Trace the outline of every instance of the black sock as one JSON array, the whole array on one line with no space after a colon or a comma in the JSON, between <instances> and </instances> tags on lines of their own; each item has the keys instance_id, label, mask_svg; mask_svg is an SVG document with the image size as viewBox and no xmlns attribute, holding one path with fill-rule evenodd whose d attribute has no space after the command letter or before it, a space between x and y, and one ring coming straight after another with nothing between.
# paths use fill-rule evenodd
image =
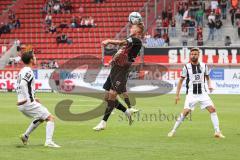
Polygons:
<instances>
[{"instance_id":1,"label":"black sock","mask_svg":"<svg viewBox=\"0 0 240 160\"><path fill-rule=\"evenodd\" d=\"M115 102L115 107L119 110L120 110L125 113L126 109L127 110L117 99Z\"/></svg>"},{"instance_id":2,"label":"black sock","mask_svg":"<svg viewBox=\"0 0 240 160\"><path fill-rule=\"evenodd\" d=\"M110 100L106 101L108 102L108 105L105 111L105 113L103 119L105 121L107 121L109 117L111 114L111 113L113 110L115 106L115 101Z\"/></svg>"},{"instance_id":3,"label":"black sock","mask_svg":"<svg viewBox=\"0 0 240 160\"><path fill-rule=\"evenodd\" d=\"M127 104L128 108L131 108L131 104L129 98L124 98L125 103Z\"/></svg>"}]
</instances>

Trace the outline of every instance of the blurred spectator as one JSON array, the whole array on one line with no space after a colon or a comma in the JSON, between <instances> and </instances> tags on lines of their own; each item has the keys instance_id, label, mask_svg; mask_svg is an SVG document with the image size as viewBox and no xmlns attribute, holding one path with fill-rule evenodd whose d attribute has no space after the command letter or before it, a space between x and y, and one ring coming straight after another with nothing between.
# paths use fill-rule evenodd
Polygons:
<instances>
[{"instance_id":1,"label":"blurred spectator","mask_svg":"<svg viewBox=\"0 0 240 160\"><path fill-rule=\"evenodd\" d=\"M0 25L0 37L3 32L3 28L2 30L3 24L2 22Z\"/></svg>"},{"instance_id":2,"label":"blurred spectator","mask_svg":"<svg viewBox=\"0 0 240 160\"><path fill-rule=\"evenodd\" d=\"M227 18L227 6L228 0L222 0L220 1L220 5L222 12L222 18L225 19Z\"/></svg>"},{"instance_id":3,"label":"blurred spectator","mask_svg":"<svg viewBox=\"0 0 240 160\"><path fill-rule=\"evenodd\" d=\"M169 37L167 33L164 33L162 37L164 40L166 45L169 46L170 46L170 41Z\"/></svg>"},{"instance_id":4,"label":"blurred spectator","mask_svg":"<svg viewBox=\"0 0 240 160\"><path fill-rule=\"evenodd\" d=\"M15 12L14 12L11 10L9 10L8 13L8 19L4 22L6 23L1 22L0 27L0 35L2 34L6 34L11 33L11 30L16 28L20 28L21 24L20 25L20 20L16 17Z\"/></svg>"},{"instance_id":5,"label":"blurred spectator","mask_svg":"<svg viewBox=\"0 0 240 160\"><path fill-rule=\"evenodd\" d=\"M85 17L83 17L81 18L80 27L85 27Z\"/></svg>"},{"instance_id":6,"label":"blurred spectator","mask_svg":"<svg viewBox=\"0 0 240 160\"><path fill-rule=\"evenodd\" d=\"M240 37L240 19L237 19L236 26L237 24L238 34L239 39Z\"/></svg>"},{"instance_id":7,"label":"blurred spectator","mask_svg":"<svg viewBox=\"0 0 240 160\"><path fill-rule=\"evenodd\" d=\"M57 32L57 27L52 23L50 27L49 28L49 32L53 34L53 33Z\"/></svg>"},{"instance_id":8,"label":"blurred spectator","mask_svg":"<svg viewBox=\"0 0 240 160\"><path fill-rule=\"evenodd\" d=\"M188 27L189 27L187 22L184 22L182 25L182 31L185 35L186 34L187 37L188 35Z\"/></svg>"},{"instance_id":9,"label":"blurred spectator","mask_svg":"<svg viewBox=\"0 0 240 160\"><path fill-rule=\"evenodd\" d=\"M220 7L217 7L215 10L215 15L216 19L220 19L221 17L221 11Z\"/></svg>"},{"instance_id":10,"label":"blurred spectator","mask_svg":"<svg viewBox=\"0 0 240 160\"><path fill-rule=\"evenodd\" d=\"M68 37L66 34L58 34L56 40L58 45L60 43L64 43L71 44L72 42Z\"/></svg>"},{"instance_id":11,"label":"blurred spectator","mask_svg":"<svg viewBox=\"0 0 240 160\"><path fill-rule=\"evenodd\" d=\"M16 18L15 13L16 12L14 12L10 9L8 13L8 19L12 20Z\"/></svg>"},{"instance_id":12,"label":"blurred spectator","mask_svg":"<svg viewBox=\"0 0 240 160\"><path fill-rule=\"evenodd\" d=\"M213 13L215 12L211 12L209 16L208 17L209 24L211 21L215 22L216 18L215 14Z\"/></svg>"},{"instance_id":13,"label":"blurred spectator","mask_svg":"<svg viewBox=\"0 0 240 160\"><path fill-rule=\"evenodd\" d=\"M44 61L42 61L41 64L41 68L43 69L47 69L48 67L48 63Z\"/></svg>"},{"instance_id":14,"label":"blurred spectator","mask_svg":"<svg viewBox=\"0 0 240 160\"><path fill-rule=\"evenodd\" d=\"M192 1L190 2L189 3L189 15L190 17L194 17L195 18L196 17L196 13L201 7L200 3L197 1Z\"/></svg>"},{"instance_id":15,"label":"blurred spectator","mask_svg":"<svg viewBox=\"0 0 240 160\"><path fill-rule=\"evenodd\" d=\"M63 5L64 13L70 13L68 14L72 13L72 8L73 10L72 4L70 0L68 0L64 2Z\"/></svg>"},{"instance_id":16,"label":"blurred spectator","mask_svg":"<svg viewBox=\"0 0 240 160\"><path fill-rule=\"evenodd\" d=\"M84 26L87 27L91 26L90 25L90 22L89 17L86 17L84 22L85 22Z\"/></svg>"},{"instance_id":17,"label":"blurred spectator","mask_svg":"<svg viewBox=\"0 0 240 160\"><path fill-rule=\"evenodd\" d=\"M235 19L240 19L240 8L238 8L235 14Z\"/></svg>"},{"instance_id":18,"label":"blurred spectator","mask_svg":"<svg viewBox=\"0 0 240 160\"><path fill-rule=\"evenodd\" d=\"M66 20L65 20L61 22L59 26L59 28L68 28L68 25Z\"/></svg>"},{"instance_id":19,"label":"blurred spectator","mask_svg":"<svg viewBox=\"0 0 240 160\"><path fill-rule=\"evenodd\" d=\"M48 10L48 4L46 2L43 6L42 11L43 14L46 13L50 12Z\"/></svg>"},{"instance_id":20,"label":"blurred spectator","mask_svg":"<svg viewBox=\"0 0 240 160\"><path fill-rule=\"evenodd\" d=\"M2 34L5 33L11 33L11 30L8 23L3 24L5 23L1 23L1 29L0 29Z\"/></svg>"},{"instance_id":21,"label":"blurred spectator","mask_svg":"<svg viewBox=\"0 0 240 160\"><path fill-rule=\"evenodd\" d=\"M197 37L200 36L204 37L203 36L203 28L201 27L197 27Z\"/></svg>"},{"instance_id":22,"label":"blurred spectator","mask_svg":"<svg viewBox=\"0 0 240 160\"><path fill-rule=\"evenodd\" d=\"M196 27L195 19L194 21L193 19L189 21L189 36L193 37L195 32L195 25Z\"/></svg>"},{"instance_id":23,"label":"blurred spectator","mask_svg":"<svg viewBox=\"0 0 240 160\"><path fill-rule=\"evenodd\" d=\"M148 32L147 32L144 37L145 40L152 37L151 36Z\"/></svg>"},{"instance_id":24,"label":"blurred spectator","mask_svg":"<svg viewBox=\"0 0 240 160\"><path fill-rule=\"evenodd\" d=\"M238 6L238 2L239 4L238 0L231 0L231 4L234 9L236 9Z\"/></svg>"},{"instance_id":25,"label":"blurred spectator","mask_svg":"<svg viewBox=\"0 0 240 160\"><path fill-rule=\"evenodd\" d=\"M61 43L67 43L68 42L68 38L67 35L63 34L62 34L60 38L61 39Z\"/></svg>"},{"instance_id":26,"label":"blurred spectator","mask_svg":"<svg viewBox=\"0 0 240 160\"><path fill-rule=\"evenodd\" d=\"M172 18L170 22L171 30L170 35L171 33L171 37L176 37L177 36L176 33L176 22L175 18Z\"/></svg>"},{"instance_id":27,"label":"blurred spectator","mask_svg":"<svg viewBox=\"0 0 240 160\"><path fill-rule=\"evenodd\" d=\"M183 20L186 21L190 20L192 18L190 17L189 16L189 9L185 10L183 17Z\"/></svg>"},{"instance_id":28,"label":"blurred spectator","mask_svg":"<svg viewBox=\"0 0 240 160\"><path fill-rule=\"evenodd\" d=\"M52 60L48 62L48 67L51 69L55 69L59 68L59 67L58 63L54 60Z\"/></svg>"},{"instance_id":29,"label":"blurred spectator","mask_svg":"<svg viewBox=\"0 0 240 160\"><path fill-rule=\"evenodd\" d=\"M198 46L202 46L203 44L203 31L202 27L197 27L197 44Z\"/></svg>"},{"instance_id":30,"label":"blurred spectator","mask_svg":"<svg viewBox=\"0 0 240 160\"><path fill-rule=\"evenodd\" d=\"M215 26L215 22L211 19L209 23L208 22L209 29L208 40L212 39L213 41L214 39Z\"/></svg>"},{"instance_id":31,"label":"blurred spectator","mask_svg":"<svg viewBox=\"0 0 240 160\"><path fill-rule=\"evenodd\" d=\"M103 3L105 1L103 0L95 0L95 3Z\"/></svg>"},{"instance_id":32,"label":"blurred spectator","mask_svg":"<svg viewBox=\"0 0 240 160\"><path fill-rule=\"evenodd\" d=\"M78 27L77 18L78 17L73 16L71 20L71 28L77 28Z\"/></svg>"},{"instance_id":33,"label":"blurred spectator","mask_svg":"<svg viewBox=\"0 0 240 160\"><path fill-rule=\"evenodd\" d=\"M180 3L178 7L178 21L181 25L182 24L183 16L185 11L182 3Z\"/></svg>"},{"instance_id":34,"label":"blurred spectator","mask_svg":"<svg viewBox=\"0 0 240 160\"><path fill-rule=\"evenodd\" d=\"M232 44L231 39L229 36L226 36L225 39L225 46L230 46Z\"/></svg>"},{"instance_id":35,"label":"blurred spectator","mask_svg":"<svg viewBox=\"0 0 240 160\"><path fill-rule=\"evenodd\" d=\"M96 24L93 17L83 17L81 18L80 27L84 27L82 28L87 27L95 27L96 25Z\"/></svg>"},{"instance_id":36,"label":"blurred spectator","mask_svg":"<svg viewBox=\"0 0 240 160\"><path fill-rule=\"evenodd\" d=\"M57 62L57 61L54 60L53 63L53 68L55 69L59 68L59 66Z\"/></svg>"},{"instance_id":37,"label":"blurred spectator","mask_svg":"<svg viewBox=\"0 0 240 160\"><path fill-rule=\"evenodd\" d=\"M7 25L11 31L14 27L15 20L11 20L13 21L9 21L7 24Z\"/></svg>"},{"instance_id":38,"label":"blurred spectator","mask_svg":"<svg viewBox=\"0 0 240 160\"><path fill-rule=\"evenodd\" d=\"M217 9L217 8L219 4L218 5L218 0L211 0L211 9L212 11L216 9Z\"/></svg>"},{"instance_id":39,"label":"blurred spectator","mask_svg":"<svg viewBox=\"0 0 240 160\"><path fill-rule=\"evenodd\" d=\"M235 17L236 9L234 8L233 7L230 11L231 17L231 21L233 27L235 23Z\"/></svg>"},{"instance_id":40,"label":"blurred spectator","mask_svg":"<svg viewBox=\"0 0 240 160\"><path fill-rule=\"evenodd\" d=\"M164 9L162 12L162 19L164 19L168 18L168 12Z\"/></svg>"},{"instance_id":41,"label":"blurred spectator","mask_svg":"<svg viewBox=\"0 0 240 160\"><path fill-rule=\"evenodd\" d=\"M171 4L170 3L167 11L167 17L170 21L173 17L173 12Z\"/></svg>"},{"instance_id":42,"label":"blurred spectator","mask_svg":"<svg viewBox=\"0 0 240 160\"><path fill-rule=\"evenodd\" d=\"M161 34L162 26L162 20L161 16L158 16L157 20L156 21L156 29L157 33L161 35L162 33Z\"/></svg>"},{"instance_id":43,"label":"blurred spectator","mask_svg":"<svg viewBox=\"0 0 240 160\"><path fill-rule=\"evenodd\" d=\"M167 18L166 18L164 19L163 20L162 25L164 33L165 33L169 34L168 33L169 22Z\"/></svg>"},{"instance_id":44,"label":"blurred spectator","mask_svg":"<svg viewBox=\"0 0 240 160\"><path fill-rule=\"evenodd\" d=\"M21 60L21 57L19 55L15 57L14 56L10 56L9 60L8 65L13 66L17 65Z\"/></svg>"},{"instance_id":45,"label":"blurred spectator","mask_svg":"<svg viewBox=\"0 0 240 160\"><path fill-rule=\"evenodd\" d=\"M53 7L53 12L56 14L61 13L61 10L60 3L55 3Z\"/></svg>"},{"instance_id":46,"label":"blurred spectator","mask_svg":"<svg viewBox=\"0 0 240 160\"><path fill-rule=\"evenodd\" d=\"M215 23L216 30L216 34L219 41L220 40L222 39L222 33L220 32L222 32L221 28L223 24L222 23L221 19L217 19Z\"/></svg>"},{"instance_id":47,"label":"blurred spectator","mask_svg":"<svg viewBox=\"0 0 240 160\"><path fill-rule=\"evenodd\" d=\"M90 16L89 19L90 24L89 22L90 26L91 27L95 27L96 25L94 21L94 18Z\"/></svg>"},{"instance_id":48,"label":"blurred spectator","mask_svg":"<svg viewBox=\"0 0 240 160\"><path fill-rule=\"evenodd\" d=\"M17 19L14 24L15 29L16 28L20 28L21 26L20 20L18 19Z\"/></svg>"},{"instance_id":49,"label":"blurred spectator","mask_svg":"<svg viewBox=\"0 0 240 160\"><path fill-rule=\"evenodd\" d=\"M14 42L14 43L17 47L17 51L20 52L21 50L21 43L19 39L16 39Z\"/></svg>"},{"instance_id":50,"label":"blurred spectator","mask_svg":"<svg viewBox=\"0 0 240 160\"><path fill-rule=\"evenodd\" d=\"M203 46L203 36L201 35L200 34L197 38L197 45L199 46Z\"/></svg>"},{"instance_id":51,"label":"blurred spectator","mask_svg":"<svg viewBox=\"0 0 240 160\"><path fill-rule=\"evenodd\" d=\"M204 11L201 7L196 13L196 16L197 26L203 26L203 21Z\"/></svg>"},{"instance_id":52,"label":"blurred spectator","mask_svg":"<svg viewBox=\"0 0 240 160\"><path fill-rule=\"evenodd\" d=\"M52 21L52 17L50 13L48 13L45 18L45 22L47 25L51 25Z\"/></svg>"},{"instance_id":53,"label":"blurred spectator","mask_svg":"<svg viewBox=\"0 0 240 160\"><path fill-rule=\"evenodd\" d=\"M47 13L53 13L52 8L54 5L54 4L53 0L48 0L47 3Z\"/></svg>"}]
</instances>

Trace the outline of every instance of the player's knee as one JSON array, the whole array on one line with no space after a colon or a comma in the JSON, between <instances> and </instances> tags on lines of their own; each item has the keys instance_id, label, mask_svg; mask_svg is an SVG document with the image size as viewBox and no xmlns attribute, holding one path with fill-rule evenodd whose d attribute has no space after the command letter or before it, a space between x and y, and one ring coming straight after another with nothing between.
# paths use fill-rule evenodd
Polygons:
<instances>
[{"instance_id":1,"label":"player's knee","mask_svg":"<svg viewBox=\"0 0 240 160\"><path fill-rule=\"evenodd\" d=\"M210 106L212 107L208 107L210 108L208 109L210 113L212 113L216 112L216 108L214 106Z\"/></svg>"},{"instance_id":2,"label":"player's knee","mask_svg":"<svg viewBox=\"0 0 240 160\"><path fill-rule=\"evenodd\" d=\"M104 97L104 100L107 101L108 99L108 97Z\"/></svg>"},{"instance_id":3,"label":"player's knee","mask_svg":"<svg viewBox=\"0 0 240 160\"><path fill-rule=\"evenodd\" d=\"M128 98L129 97L127 92L124 92L123 95L124 98Z\"/></svg>"},{"instance_id":4,"label":"player's knee","mask_svg":"<svg viewBox=\"0 0 240 160\"><path fill-rule=\"evenodd\" d=\"M117 95L117 92L112 90L109 92L109 95L108 100L115 100Z\"/></svg>"},{"instance_id":5,"label":"player's knee","mask_svg":"<svg viewBox=\"0 0 240 160\"><path fill-rule=\"evenodd\" d=\"M52 123L55 119L56 118L52 115L51 115L47 117L46 121L52 121Z\"/></svg>"},{"instance_id":6,"label":"player's knee","mask_svg":"<svg viewBox=\"0 0 240 160\"><path fill-rule=\"evenodd\" d=\"M192 111L189 109L185 109L182 114L183 114L184 118L185 117Z\"/></svg>"},{"instance_id":7,"label":"player's knee","mask_svg":"<svg viewBox=\"0 0 240 160\"><path fill-rule=\"evenodd\" d=\"M105 102L106 101L109 99L109 93L107 93L109 92L105 93L104 98Z\"/></svg>"}]
</instances>

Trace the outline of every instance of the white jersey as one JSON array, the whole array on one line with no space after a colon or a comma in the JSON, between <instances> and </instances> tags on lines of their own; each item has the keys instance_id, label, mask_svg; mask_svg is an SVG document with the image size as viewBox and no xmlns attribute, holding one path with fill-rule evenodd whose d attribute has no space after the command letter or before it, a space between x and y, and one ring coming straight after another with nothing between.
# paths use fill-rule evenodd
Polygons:
<instances>
[{"instance_id":1,"label":"white jersey","mask_svg":"<svg viewBox=\"0 0 240 160\"><path fill-rule=\"evenodd\" d=\"M35 101L35 79L34 74L31 68L29 67L25 67L21 69L18 75L17 82L17 88L16 90L17 94L18 102L22 102L27 100L27 104L31 103Z\"/></svg>"},{"instance_id":2,"label":"white jersey","mask_svg":"<svg viewBox=\"0 0 240 160\"><path fill-rule=\"evenodd\" d=\"M194 65L190 63L187 64L183 67L181 77L186 78L186 84L187 94L202 94L207 92L207 91L205 87L205 76L208 75L209 75L209 70L206 64L201 62L197 65Z\"/></svg>"}]
</instances>

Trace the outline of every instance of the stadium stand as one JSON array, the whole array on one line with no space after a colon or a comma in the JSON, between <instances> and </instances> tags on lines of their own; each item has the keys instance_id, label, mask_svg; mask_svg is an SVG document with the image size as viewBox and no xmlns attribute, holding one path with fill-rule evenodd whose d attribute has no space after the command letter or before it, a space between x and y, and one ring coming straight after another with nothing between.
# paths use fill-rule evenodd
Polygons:
<instances>
[{"instance_id":1,"label":"stadium stand","mask_svg":"<svg viewBox=\"0 0 240 160\"><path fill-rule=\"evenodd\" d=\"M235 44L239 44L238 29L236 21L240 18L239 2L234 0L177 0L173 3L169 3L163 12L159 16L154 25L151 32L152 37L156 37L156 34L159 38L163 38L163 34L167 33L170 40L170 46L180 46L184 45L197 46L207 45L208 46L225 46L225 39L227 36L231 38L235 43ZM213 19L213 24L210 24L210 19ZM172 23L174 21L177 23ZM170 18L173 17L173 19Z\"/></svg>"},{"instance_id":2,"label":"stadium stand","mask_svg":"<svg viewBox=\"0 0 240 160\"><path fill-rule=\"evenodd\" d=\"M127 24L127 18L130 12L137 11L143 7L146 0L138 0L134 1L128 0L118 0L117 2L113 0L108 0L103 3L95 3L91 0L71 0L71 4L73 8L72 13L65 13L51 14L54 25L59 26L64 20L69 25L72 17L88 17L90 16L94 18L95 27L75 28L70 27L61 29L57 28L57 33L50 34L46 32L45 24L44 23L46 15L42 10L46 1L44 0L29 0L24 3L16 13L16 16L21 20L21 29L13 30L11 34L5 34L1 36L0 44L7 43L16 39L20 40L21 44L31 44L38 52L37 56L39 60L39 64L45 60L52 59L57 60L60 64L65 62L67 59L77 57L82 54L89 54L101 57L101 41L108 38L114 38L119 31ZM71 44L63 43L57 43L56 39L59 34L64 34L71 40Z\"/></svg>"},{"instance_id":3,"label":"stadium stand","mask_svg":"<svg viewBox=\"0 0 240 160\"><path fill-rule=\"evenodd\" d=\"M8 9L8 6L12 4L14 2L11 0L0 0L0 15L1 15L3 11Z\"/></svg>"}]
</instances>

